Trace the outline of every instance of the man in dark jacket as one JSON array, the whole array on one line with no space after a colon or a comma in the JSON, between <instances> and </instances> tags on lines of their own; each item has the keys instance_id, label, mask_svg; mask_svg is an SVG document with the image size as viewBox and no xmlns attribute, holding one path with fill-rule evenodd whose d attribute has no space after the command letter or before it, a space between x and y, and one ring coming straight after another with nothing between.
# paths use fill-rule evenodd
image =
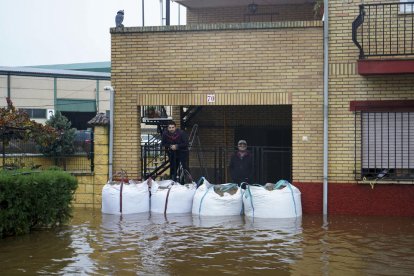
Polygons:
<instances>
[{"instance_id":1,"label":"man in dark jacket","mask_svg":"<svg viewBox=\"0 0 414 276\"><path fill-rule=\"evenodd\" d=\"M168 125L168 129L163 132L161 145L166 149L169 157L170 163L170 172L172 180L177 181L177 171L181 163L183 169L188 171L188 145L189 143L187 134L183 131L176 128L176 123L172 120Z\"/></svg>"},{"instance_id":2,"label":"man in dark jacket","mask_svg":"<svg viewBox=\"0 0 414 276\"><path fill-rule=\"evenodd\" d=\"M238 149L232 156L230 162L230 172L233 183L239 184L243 182L252 183L253 179L253 158L251 154L247 149L247 142L244 140L240 140L238 143Z\"/></svg>"}]
</instances>

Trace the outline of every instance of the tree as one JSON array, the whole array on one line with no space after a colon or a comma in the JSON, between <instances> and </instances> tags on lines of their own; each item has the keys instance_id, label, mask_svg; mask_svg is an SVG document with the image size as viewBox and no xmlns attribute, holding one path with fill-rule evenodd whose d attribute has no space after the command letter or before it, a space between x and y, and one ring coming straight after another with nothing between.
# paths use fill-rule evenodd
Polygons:
<instances>
[{"instance_id":1,"label":"tree","mask_svg":"<svg viewBox=\"0 0 414 276\"><path fill-rule=\"evenodd\" d=\"M314 5L313 9L315 18L321 18L323 16L324 12L324 0L316 0L314 4Z\"/></svg>"},{"instance_id":2,"label":"tree","mask_svg":"<svg viewBox=\"0 0 414 276\"><path fill-rule=\"evenodd\" d=\"M62 165L66 167L65 157L74 153L75 149L74 143L76 130L73 128L71 128L71 122L64 116L59 112L55 112L57 113L46 122L46 126L53 128L57 131L58 137L55 141L49 144L40 147L40 151L47 156L55 157L55 165Z\"/></svg>"},{"instance_id":3,"label":"tree","mask_svg":"<svg viewBox=\"0 0 414 276\"><path fill-rule=\"evenodd\" d=\"M25 111L16 109L13 104L10 98L6 98L7 103L7 107L0 108L0 132L2 143L3 167L5 166L5 148L9 143L13 139L17 139L26 141L31 139L41 146L45 146L51 143L56 139L57 135L54 128L50 126L44 126L31 120L27 113Z\"/></svg>"}]
</instances>

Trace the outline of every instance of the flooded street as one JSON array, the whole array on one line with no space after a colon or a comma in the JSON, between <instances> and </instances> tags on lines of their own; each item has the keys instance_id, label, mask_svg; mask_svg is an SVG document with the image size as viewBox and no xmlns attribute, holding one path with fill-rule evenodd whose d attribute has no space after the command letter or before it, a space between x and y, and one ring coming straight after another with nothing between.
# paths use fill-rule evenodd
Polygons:
<instances>
[{"instance_id":1,"label":"flooded street","mask_svg":"<svg viewBox=\"0 0 414 276\"><path fill-rule=\"evenodd\" d=\"M248 275L256 274L265 275L410 275L414 269L414 218L330 216L327 223L324 227L322 216L316 215L306 215L300 220L285 220L257 219L253 221L240 216L234 217L199 217L188 214L169 216L144 214L119 216L101 214L100 210L86 210L76 209L71 225L55 230L36 231L29 235L0 240L0 264L2 275L64 274L103 275Z\"/></svg>"}]
</instances>

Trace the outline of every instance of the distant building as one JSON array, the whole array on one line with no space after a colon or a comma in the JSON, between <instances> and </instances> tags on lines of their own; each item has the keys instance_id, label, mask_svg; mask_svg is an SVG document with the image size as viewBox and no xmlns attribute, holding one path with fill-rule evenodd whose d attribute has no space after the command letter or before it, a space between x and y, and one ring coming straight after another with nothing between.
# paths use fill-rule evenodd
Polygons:
<instances>
[{"instance_id":1,"label":"distant building","mask_svg":"<svg viewBox=\"0 0 414 276\"><path fill-rule=\"evenodd\" d=\"M43 123L58 110L72 122L72 126L78 129L84 129L88 128L87 122L95 116L97 112L109 113L109 93L104 91L104 87L111 84L110 77L110 62L94 63L54 65L31 67L0 67L0 97L4 100L0 105L2 106L6 105L5 97L9 97L17 108L21 109L25 109L32 119L38 122Z\"/></svg>"}]
</instances>

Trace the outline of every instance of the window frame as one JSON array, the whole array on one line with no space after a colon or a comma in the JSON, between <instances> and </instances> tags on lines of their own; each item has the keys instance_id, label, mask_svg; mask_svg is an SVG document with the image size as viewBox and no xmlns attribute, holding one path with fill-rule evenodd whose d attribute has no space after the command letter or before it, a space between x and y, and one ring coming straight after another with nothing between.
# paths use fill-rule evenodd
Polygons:
<instances>
[{"instance_id":1,"label":"window frame","mask_svg":"<svg viewBox=\"0 0 414 276\"><path fill-rule=\"evenodd\" d=\"M413 0L400 0L399 3L400 3L399 8L399 14L413 14L414 12L414 4ZM409 3L411 4L406 4Z\"/></svg>"},{"instance_id":2,"label":"window frame","mask_svg":"<svg viewBox=\"0 0 414 276\"><path fill-rule=\"evenodd\" d=\"M355 161L354 170L355 180L390 180L394 181L405 180L414 181L414 100L398 101L350 101L350 111L353 111L355 116L354 129L355 133L354 142L355 143L354 156ZM391 132L393 137L385 137ZM372 158L371 162L366 160L367 157ZM367 137L367 133L372 135L375 137ZM388 121L391 117L394 121L392 122ZM364 146L369 148L364 150ZM384 162L388 160L393 162Z\"/></svg>"},{"instance_id":3,"label":"window frame","mask_svg":"<svg viewBox=\"0 0 414 276\"><path fill-rule=\"evenodd\" d=\"M47 109L31 108L19 108L28 114L30 119L47 119ZM42 115L36 114L40 112L42 113Z\"/></svg>"}]
</instances>

